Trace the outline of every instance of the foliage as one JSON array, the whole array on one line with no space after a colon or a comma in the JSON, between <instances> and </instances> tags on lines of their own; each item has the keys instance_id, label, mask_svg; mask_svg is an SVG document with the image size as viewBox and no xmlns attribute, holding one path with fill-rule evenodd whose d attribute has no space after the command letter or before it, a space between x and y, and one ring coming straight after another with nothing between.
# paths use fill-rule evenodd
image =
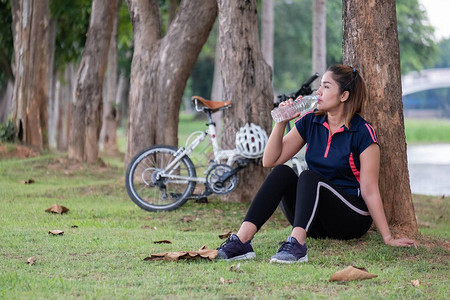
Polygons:
<instances>
[{"instance_id":1,"label":"foliage","mask_svg":"<svg viewBox=\"0 0 450 300\"><path fill-rule=\"evenodd\" d=\"M5 123L0 124L0 142L13 142L15 139L15 137L17 130L15 123L10 120L9 120Z\"/></svg>"},{"instance_id":2,"label":"foliage","mask_svg":"<svg viewBox=\"0 0 450 300\"><path fill-rule=\"evenodd\" d=\"M189 98L195 94L209 99L212 91L214 69L215 67L216 44L218 32L218 23L217 20L210 33L209 37L207 41L203 46L196 63L191 73L186 86L184 96Z\"/></svg>"},{"instance_id":3,"label":"foliage","mask_svg":"<svg viewBox=\"0 0 450 300\"><path fill-rule=\"evenodd\" d=\"M89 22L92 0L76 0L68 1L50 0L50 5L51 17L56 20L56 36L55 47L54 66L62 67L67 63L77 61L80 59L83 51L89 26Z\"/></svg>"},{"instance_id":4,"label":"foliage","mask_svg":"<svg viewBox=\"0 0 450 300\"><path fill-rule=\"evenodd\" d=\"M438 44L440 55L438 62L436 63L434 67L437 68L450 68L450 38L446 38L448 39L442 39Z\"/></svg>"},{"instance_id":5,"label":"foliage","mask_svg":"<svg viewBox=\"0 0 450 300\"><path fill-rule=\"evenodd\" d=\"M432 67L437 58L438 50L436 43L434 41L434 28L430 25L425 11L420 8L418 0L396 0L397 8L397 15L398 35L400 47L401 65L402 74L417 70L421 70L427 67Z\"/></svg>"},{"instance_id":6,"label":"foliage","mask_svg":"<svg viewBox=\"0 0 450 300\"><path fill-rule=\"evenodd\" d=\"M123 0L119 8L118 38L118 61L119 73L122 72L128 77L129 77L131 69L131 64L133 53L133 34L132 25L129 14L127 5Z\"/></svg>"},{"instance_id":7,"label":"foliage","mask_svg":"<svg viewBox=\"0 0 450 300\"><path fill-rule=\"evenodd\" d=\"M312 1L296 0L298 1L280 1L274 3L274 74L273 83L275 91L280 91L287 92L297 90L304 79L310 76L312 67L311 60L312 54L311 50L312 46Z\"/></svg>"},{"instance_id":8,"label":"foliage","mask_svg":"<svg viewBox=\"0 0 450 300\"><path fill-rule=\"evenodd\" d=\"M274 2L275 42L274 56L275 64L273 81L275 90L284 93L290 92L297 89L300 84L313 73L311 69L312 0L281 0ZM433 28L427 24L427 15L421 10L417 0L397 0L398 29L401 52L402 73L431 66L436 62L437 48L432 38ZM68 1L50 0L51 16L57 21L57 28L55 50L55 66L63 68L66 63L79 60L83 50L89 25L89 21L91 6L91 0L78 0ZM217 26L211 33L208 42L204 46L187 85L185 95L199 94L209 97L211 91L217 35ZM327 65L342 61L342 0L327 0ZM119 28L118 47L119 69L129 76L133 47L132 27L126 3L122 1L119 14ZM0 8L2 12L0 16L0 57L6 57L9 65L12 59L13 47L11 25L12 18L9 0L0 0ZM168 0L158 0L160 8L164 33L167 29L168 11L169 7ZM0 67L0 84L6 73ZM445 57L446 53L444 47L440 54Z\"/></svg>"},{"instance_id":9,"label":"foliage","mask_svg":"<svg viewBox=\"0 0 450 300\"><path fill-rule=\"evenodd\" d=\"M11 64L13 52L13 37L11 28L12 26L12 18L10 2L7 0L0 0L0 57L0 88L4 82L7 77L12 76L10 64Z\"/></svg>"},{"instance_id":10,"label":"foliage","mask_svg":"<svg viewBox=\"0 0 450 300\"><path fill-rule=\"evenodd\" d=\"M149 213L138 208L129 200L123 186L123 172L121 167L112 167L124 163L114 157L107 161L110 166L77 164L60 155L52 154L25 160L0 160L0 232L2 263L0 271L0 294L4 299L52 298L69 299L222 299L226 298L273 299L299 298L308 299L358 299L362 298L379 299L427 299L445 299L448 295L449 264L448 259L448 218L442 213L448 210L449 198L414 195L414 201L422 235L420 249L393 248L383 244L379 234L371 231L360 239L345 241L307 239L310 262L304 264L286 265L269 264L268 260L279 247L278 242L286 238L290 228L279 211L264 225L253 242L257 257L255 261L241 262L237 272L237 262L211 262L203 261L168 263L143 261L149 254L170 251L197 250L204 244L215 249L222 241L218 237L223 231L236 230L249 206L239 203L223 203L212 197L207 205L191 201L176 211L164 213ZM379 277L370 280L341 283L328 283L330 275L350 265L362 266ZM65 206L70 210L64 215L46 213L45 209L56 203ZM47 234L51 230L62 230L65 234L54 236ZM35 255L37 260L31 266L25 261ZM172 244L154 244L161 240L169 240ZM29 178L36 180L31 184L20 183Z\"/></svg>"},{"instance_id":11,"label":"foliage","mask_svg":"<svg viewBox=\"0 0 450 300\"><path fill-rule=\"evenodd\" d=\"M287 93L298 89L300 84L313 73L311 60L312 42L312 0L281 0L274 2L274 64L273 83L276 93ZM439 53L433 38L434 29L429 25L426 13L421 10L417 0L397 0L397 10L398 28L401 56L402 73L432 67L438 58ZM214 47L217 36L217 31L213 30L207 43L201 53L194 70L189 80L185 95L189 97L193 94L210 95L215 55ZM327 65L342 62L342 0L327 0L327 35L326 39L327 49ZM448 52L441 51L443 56Z\"/></svg>"}]
</instances>

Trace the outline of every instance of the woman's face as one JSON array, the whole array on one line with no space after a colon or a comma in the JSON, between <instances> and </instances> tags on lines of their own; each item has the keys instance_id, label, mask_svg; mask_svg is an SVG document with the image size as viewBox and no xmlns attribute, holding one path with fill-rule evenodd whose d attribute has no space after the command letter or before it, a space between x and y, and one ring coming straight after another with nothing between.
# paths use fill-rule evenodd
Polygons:
<instances>
[{"instance_id":1,"label":"woman's face","mask_svg":"<svg viewBox=\"0 0 450 300\"><path fill-rule=\"evenodd\" d=\"M328 112L339 109L342 107L346 99L342 93L341 95L337 82L333 80L331 71L327 71L323 76L321 81L321 85L317 91L318 100L318 104L317 109Z\"/></svg>"}]
</instances>

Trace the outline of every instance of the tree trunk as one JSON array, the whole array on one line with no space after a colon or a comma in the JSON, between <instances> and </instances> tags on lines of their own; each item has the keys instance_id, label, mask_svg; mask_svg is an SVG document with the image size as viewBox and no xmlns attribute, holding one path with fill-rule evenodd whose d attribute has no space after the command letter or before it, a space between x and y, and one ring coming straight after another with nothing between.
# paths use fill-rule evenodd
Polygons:
<instances>
[{"instance_id":1,"label":"tree trunk","mask_svg":"<svg viewBox=\"0 0 450 300\"><path fill-rule=\"evenodd\" d=\"M0 125L1 123L5 123L8 121L8 117L11 107L12 97L13 93L14 81L8 78L1 88L0 91Z\"/></svg>"},{"instance_id":2,"label":"tree trunk","mask_svg":"<svg viewBox=\"0 0 450 300\"><path fill-rule=\"evenodd\" d=\"M312 51L313 55L312 62L312 73L318 72L321 77L327 68L326 63L326 0L314 0L313 7L313 35L312 33L313 40ZM317 80L312 85L313 89L317 89L321 83Z\"/></svg>"},{"instance_id":3,"label":"tree trunk","mask_svg":"<svg viewBox=\"0 0 450 300\"><path fill-rule=\"evenodd\" d=\"M57 73L54 67L54 59L56 36L56 20L52 18L49 25L49 50L48 65L49 69L48 76L48 120L49 128L48 132L49 148L55 148L56 144L56 129L57 131L56 122L57 119L55 115L56 108L55 106L56 102L55 95L56 77L55 77Z\"/></svg>"},{"instance_id":4,"label":"tree trunk","mask_svg":"<svg viewBox=\"0 0 450 300\"><path fill-rule=\"evenodd\" d=\"M274 62L273 64L274 59L273 55L274 41L274 11L273 0L262 0L262 14L261 33L262 31L261 38L261 44L262 54L267 64L271 67L273 72Z\"/></svg>"},{"instance_id":5,"label":"tree trunk","mask_svg":"<svg viewBox=\"0 0 450 300\"><path fill-rule=\"evenodd\" d=\"M211 100L218 101L224 101L223 96L223 83L221 75L220 60L220 44L218 38L216 42L215 53L214 72L213 77L213 81L211 93ZM216 124L216 132L218 136L222 136L223 118L223 111L218 111L212 115L213 122L217 123Z\"/></svg>"},{"instance_id":6,"label":"tree trunk","mask_svg":"<svg viewBox=\"0 0 450 300\"><path fill-rule=\"evenodd\" d=\"M364 116L371 122L377 131L381 150L380 189L388 223L403 233L417 233L417 226L409 182L403 112L401 83L400 60L396 15L396 0L370 0L366 1L352 0L345 0L343 4L343 51L344 63L353 66L359 70L366 82L368 88L369 100L363 111Z\"/></svg>"},{"instance_id":7,"label":"tree trunk","mask_svg":"<svg viewBox=\"0 0 450 300\"><path fill-rule=\"evenodd\" d=\"M128 107L127 99L128 95L127 90L128 92L129 81L128 77L126 77L124 73L121 73L119 77L119 81L117 89L116 98L116 105L118 108L118 125L116 126L120 127L122 123L123 117L127 115L126 107Z\"/></svg>"},{"instance_id":8,"label":"tree trunk","mask_svg":"<svg viewBox=\"0 0 450 300\"><path fill-rule=\"evenodd\" d=\"M71 125L72 106L73 90L75 78L75 67L73 63L69 63L65 68L64 73L59 75L59 76L63 77L63 80L58 80L55 93L56 97L55 110L58 112L54 114L58 117L56 117L57 130L56 137L56 144L57 150L62 151L67 151Z\"/></svg>"},{"instance_id":9,"label":"tree trunk","mask_svg":"<svg viewBox=\"0 0 450 300\"><path fill-rule=\"evenodd\" d=\"M117 154L118 150L117 141L118 113L118 107L116 104L116 100L118 79L118 68L117 45L119 14L119 9L116 9L114 16L114 21L108 55L108 63L106 81L106 96L104 100L104 107L103 122L101 143L106 154L111 155ZM118 8L121 0L115 0L117 6Z\"/></svg>"},{"instance_id":10,"label":"tree trunk","mask_svg":"<svg viewBox=\"0 0 450 300\"><path fill-rule=\"evenodd\" d=\"M49 11L49 5L48 0L12 0L13 18L14 29L15 67L16 67L13 97L13 105L12 118L16 123L18 130L18 137L20 141L35 147L40 150L48 148L48 114L47 110L48 102L48 50L49 44L42 41L48 41Z\"/></svg>"},{"instance_id":11,"label":"tree trunk","mask_svg":"<svg viewBox=\"0 0 450 300\"><path fill-rule=\"evenodd\" d=\"M217 5L215 0L196 0L182 1L176 16L163 39L160 39L161 27L157 1L127 0L133 26L134 38L134 52L131 73L131 82L129 99L130 107L127 150L125 164L139 151L154 144L161 144L178 145L178 130L179 112L185 85L202 47L206 41L217 14Z\"/></svg>"},{"instance_id":12,"label":"tree trunk","mask_svg":"<svg viewBox=\"0 0 450 300\"><path fill-rule=\"evenodd\" d=\"M169 4L168 21L168 26L167 26L168 28L174 19L175 18L177 9L179 4L179 0L169 0Z\"/></svg>"},{"instance_id":13,"label":"tree trunk","mask_svg":"<svg viewBox=\"0 0 450 300\"><path fill-rule=\"evenodd\" d=\"M268 64L264 61L261 50L258 35L257 10L256 0L246 1L236 1L218 0L219 8L219 35L222 76L224 84L224 98L231 101L233 106L224 113L224 128L227 128L222 138L222 147L231 149L235 148L235 133L241 126L251 122L260 126L269 132L271 128L272 122L270 115L270 111L273 106L273 92L271 78L271 70ZM226 197L228 201L250 202L269 171L260 165L250 163L247 168L243 169L239 174L240 182L237 190Z\"/></svg>"},{"instance_id":14,"label":"tree trunk","mask_svg":"<svg viewBox=\"0 0 450 300\"><path fill-rule=\"evenodd\" d=\"M107 62L107 57L113 24L113 17L115 12L118 8L116 2L112 3L107 0L93 0L87 40L77 75L77 81L74 93L74 103L72 115L72 122L69 141L69 158L79 161L95 162L98 157L98 143L102 120L102 92L105 70Z\"/></svg>"}]
</instances>

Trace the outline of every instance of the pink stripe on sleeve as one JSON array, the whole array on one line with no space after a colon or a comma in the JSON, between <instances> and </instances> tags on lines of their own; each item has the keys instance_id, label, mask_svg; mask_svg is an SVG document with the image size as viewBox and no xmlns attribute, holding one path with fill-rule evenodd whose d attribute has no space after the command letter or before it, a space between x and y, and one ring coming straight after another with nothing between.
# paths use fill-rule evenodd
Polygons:
<instances>
[{"instance_id":1,"label":"pink stripe on sleeve","mask_svg":"<svg viewBox=\"0 0 450 300\"><path fill-rule=\"evenodd\" d=\"M367 123L365 124L371 136L373 141L375 142L373 143L378 143L377 137L374 129L370 124Z\"/></svg>"}]
</instances>

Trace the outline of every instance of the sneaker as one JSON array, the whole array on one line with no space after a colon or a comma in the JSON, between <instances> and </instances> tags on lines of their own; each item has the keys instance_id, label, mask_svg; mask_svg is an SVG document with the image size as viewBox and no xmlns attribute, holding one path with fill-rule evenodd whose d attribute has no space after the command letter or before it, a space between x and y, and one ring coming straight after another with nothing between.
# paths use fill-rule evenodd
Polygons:
<instances>
[{"instance_id":1,"label":"sneaker","mask_svg":"<svg viewBox=\"0 0 450 300\"><path fill-rule=\"evenodd\" d=\"M246 243L242 243L238 236L233 233L226 241L222 243L220 247L216 249L219 250L216 259L231 260L241 260L252 259L256 257L256 256L251 244L251 240L247 241Z\"/></svg>"},{"instance_id":2,"label":"sneaker","mask_svg":"<svg viewBox=\"0 0 450 300\"><path fill-rule=\"evenodd\" d=\"M270 262L283 263L307 262L308 261L306 244L302 245L293 237L289 236L286 241L282 242L281 246L276 254L271 258Z\"/></svg>"}]
</instances>

